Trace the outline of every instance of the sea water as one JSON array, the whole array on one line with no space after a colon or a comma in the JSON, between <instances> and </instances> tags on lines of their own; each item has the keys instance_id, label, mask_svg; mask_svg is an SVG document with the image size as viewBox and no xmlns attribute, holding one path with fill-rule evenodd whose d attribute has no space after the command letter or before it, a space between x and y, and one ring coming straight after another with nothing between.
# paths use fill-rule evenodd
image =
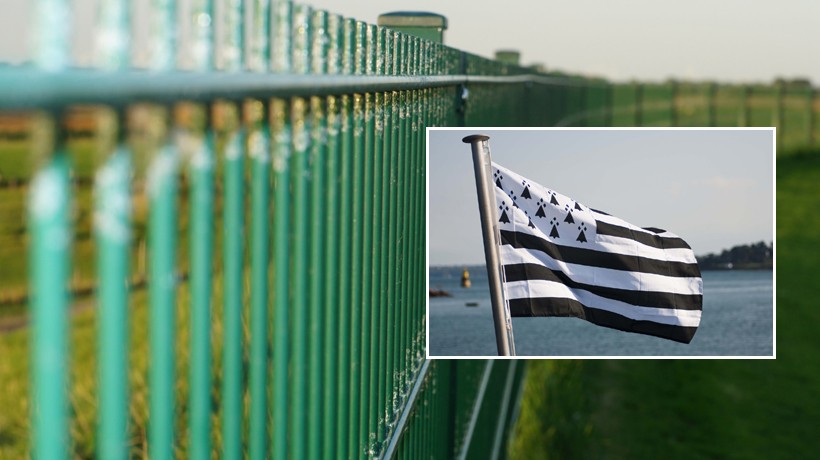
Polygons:
<instances>
[{"instance_id":1,"label":"sea water","mask_svg":"<svg viewBox=\"0 0 820 460\"><path fill-rule=\"evenodd\" d=\"M689 345L649 336L624 332L594 325L578 318L538 317L536 318L513 318L513 330L517 355L526 356L772 356L773 350L773 272L768 270L732 270L728 271L704 271L702 275L704 287L703 312L700 327ZM429 298L429 356L493 356L497 354L486 269L482 266L469 267L472 288L460 288L460 278L464 267L430 267L429 283L430 289L443 289L452 296ZM474 308L466 303L478 303Z\"/></svg>"}]
</instances>

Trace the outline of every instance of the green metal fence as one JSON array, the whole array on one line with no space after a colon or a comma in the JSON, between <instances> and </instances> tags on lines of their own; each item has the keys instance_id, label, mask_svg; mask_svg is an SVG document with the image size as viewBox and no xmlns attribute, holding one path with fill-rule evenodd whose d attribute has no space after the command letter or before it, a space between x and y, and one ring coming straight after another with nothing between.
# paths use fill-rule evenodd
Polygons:
<instances>
[{"instance_id":1,"label":"green metal fence","mask_svg":"<svg viewBox=\"0 0 820 460\"><path fill-rule=\"evenodd\" d=\"M425 361L425 128L429 126L579 126L778 125L782 145L816 145L818 104L815 90L802 88L683 84L617 84L574 76L532 73L528 68L486 59L403 33L286 2L222 0L108 1L87 17L75 17L65 0L39 0L33 29L39 44L30 64L0 70L0 310L18 312L17 305L30 306L31 338L22 357L9 347L7 362L30 357L30 426L10 408L0 430L31 433L32 440L0 445L0 452L13 456L32 450L36 458L94 457L285 458L473 458L504 457L524 369L523 362ZM70 55L71 25L90 28L92 50L85 61ZM83 304L93 304L90 326ZM1 378L28 381L18 372Z\"/></svg>"}]
</instances>

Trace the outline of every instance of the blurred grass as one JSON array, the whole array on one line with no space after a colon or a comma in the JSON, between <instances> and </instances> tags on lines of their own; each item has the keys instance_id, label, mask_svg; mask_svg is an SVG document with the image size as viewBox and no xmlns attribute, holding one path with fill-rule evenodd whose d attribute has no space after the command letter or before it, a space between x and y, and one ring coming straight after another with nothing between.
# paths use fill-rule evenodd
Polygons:
<instances>
[{"instance_id":1,"label":"blurred grass","mask_svg":"<svg viewBox=\"0 0 820 460\"><path fill-rule=\"evenodd\" d=\"M82 459L94 457L97 404L96 398L97 356L97 325L95 308L85 308L71 316L69 397L70 437L72 457ZM30 329L26 327L10 333L0 333L0 381L3 385L0 402L0 459L29 458L30 438L29 425L30 395L28 391L29 379L29 339ZM149 334L148 290L142 289L131 293L129 315L129 381L130 403L129 433L131 440L131 458L147 458ZM180 458L187 456L188 443L187 434L188 419L187 415L190 329L188 284L182 282L178 290L176 340L176 432L175 455ZM221 435L219 407L221 381L222 333L221 283L215 278L212 317L212 399L215 410L212 414L212 436L214 453L221 447ZM243 327L246 340L249 334L247 320L249 313L245 310ZM75 304L75 307L93 303L93 297ZM245 417L249 409L247 396L245 402Z\"/></svg>"},{"instance_id":2,"label":"blurred grass","mask_svg":"<svg viewBox=\"0 0 820 460\"><path fill-rule=\"evenodd\" d=\"M820 313L816 306L816 279L820 266L820 168L820 151L803 151L778 158L776 179L777 199L777 360L745 360L531 361L515 438L510 447L510 457L514 459L544 458L669 459L731 458L744 459L780 459L813 458L815 449L810 443L816 437L817 423L820 418L820 368L814 364L819 345L815 335Z\"/></svg>"}]
</instances>

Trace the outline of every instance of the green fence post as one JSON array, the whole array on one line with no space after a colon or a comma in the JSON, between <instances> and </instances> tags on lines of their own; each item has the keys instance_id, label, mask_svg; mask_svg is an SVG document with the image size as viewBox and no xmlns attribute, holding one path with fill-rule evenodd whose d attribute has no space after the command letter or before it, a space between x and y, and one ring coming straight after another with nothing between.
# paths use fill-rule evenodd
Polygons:
<instances>
[{"instance_id":1,"label":"green fence post","mask_svg":"<svg viewBox=\"0 0 820 460\"><path fill-rule=\"evenodd\" d=\"M248 134L248 154L251 165L250 266L250 279L251 285L250 302L249 399L249 426L248 455L251 460L264 460L268 455L268 381L269 347L268 343L269 273L271 256L270 249L271 146L267 103L261 100L249 99L244 102L244 121ZM246 68L252 72L266 72L269 63L270 0L255 0L245 4L244 19L245 36L244 40Z\"/></svg>"},{"instance_id":2,"label":"green fence post","mask_svg":"<svg viewBox=\"0 0 820 460\"><path fill-rule=\"evenodd\" d=\"M363 452L361 416L363 396L362 385L362 303L363 293L361 293L363 253L362 243L364 187L364 94L356 93L352 96L353 104L353 153L353 194L352 201L353 205L352 222L353 226L351 238L352 242L351 321L351 355L350 412L349 429L350 446L349 457L359 458ZM355 35L354 73L361 76L364 72L365 54L365 23L356 20Z\"/></svg>"},{"instance_id":3,"label":"green fence post","mask_svg":"<svg viewBox=\"0 0 820 460\"><path fill-rule=\"evenodd\" d=\"M94 187L94 227L97 252L98 296L98 380L97 457L101 459L126 459L128 454L128 373L127 368L128 348L128 294L130 231L130 190L131 164L130 153L125 145L124 112L100 109L101 130L98 134L101 141L99 162ZM93 58L95 67L107 70L122 70L128 62L128 14L125 1L111 1L101 4L93 29L97 49Z\"/></svg>"},{"instance_id":4,"label":"green fence post","mask_svg":"<svg viewBox=\"0 0 820 460\"><path fill-rule=\"evenodd\" d=\"M376 93L375 110L375 128L376 132L374 150L375 159L374 172L374 228L373 235L374 241L372 253L376 256L372 270L374 283L372 302L376 310L373 320L372 326L377 338L372 342L371 353L375 363L375 385L370 385L375 404L371 407L375 418L375 440L373 448L374 456L380 456L385 432L384 428L386 399L384 390L386 369L385 364L386 310L385 283L387 268L385 264L386 254L386 221L387 211L386 206L389 187L385 180L385 172L386 158L390 155L385 149L385 120L386 108L389 98L389 92ZM386 75L386 66L390 53L388 47L388 30L379 26L376 47L376 75L382 76Z\"/></svg>"},{"instance_id":5,"label":"green fence post","mask_svg":"<svg viewBox=\"0 0 820 460\"><path fill-rule=\"evenodd\" d=\"M99 378L98 459L128 458L128 374L127 370L128 344L128 286L131 206L130 187L131 165L129 152L124 145L117 146L117 141L121 140L116 131L122 128L115 123L108 139L110 156L104 162L95 179L95 232L97 248L98 292L99 324L98 328ZM116 119L118 115L107 113L110 118Z\"/></svg>"},{"instance_id":6,"label":"green fence post","mask_svg":"<svg viewBox=\"0 0 820 460\"><path fill-rule=\"evenodd\" d=\"M33 458L54 459L68 458L67 381L66 363L68 356L68 341L67 334L70 297L67 291L70 269L71 231L70 219L71 191L68 154L58 138L56 153L47 152L48 158L45 164L35 175L31 183L28 211L28 223L31 234L29 250L30 307L32 314L32 408L31 406Z\"/></svg>"},{"instance_id":7,"label":"green fence post","mask_svg":"<svg viewBox=\"0 0 820 460\"><path fill-rule=\"evenodd\" d=\"M344 455L349 453L354 443L350 437L351 425L351 402L347 399L352 397L351 391L352 369L352 355L350 351L352 343L352 302L351 282L353 269L352 260L352 244L342 244L340 248L339 261L339 269L338 298L341 305L339 309L339 335L338 340L339 354L338 367L339 371L338 386L337 439L337 451ZM340 242L350 242L353 234L352 210L353 192L353 156L352 95L342 95L340 109L341 130L340 135L340 205L339 210L340 220ZM342 73L348 75L353 73L355 49L355 20L348 18L343 20Z\"/></svg>"},{"instance_id":8,"label":"green fence post","mask_svg":"<svg viewBox=\"0 0 820 460\"><path fill-rule=\"evenodd\" d=\"M177 178L178 158L176 145L167 144L159 148L150 164L147 176L150 214L149 218L150 314L151 347L149 453L152 459L169 459L173 457L174 440L175 386L175 368L176 290L177 283L176 262L177 234Z\"/></svg>"},{"instance_id":9,"label":"green fence post","mask_svg":"<svg viewBox=\"0 0 820 460\"><path fill-rule=\"evenodd\" d=\"M211 370L211 316L213 259L214 171L213 135L204 131L208 108L200 107L202 120L193 132L187 133L193 142L193 150L190 154L189 172L190 182L190 278L189 286L191 311L190 324L191 329L190 344L189 445L191 456L199 458L211 455L211 387L212 383Z\"/></svg>"},{"instance_id":10,"label":"green fence post","mask_svg":"<svg viewBox=\"0 0 820 460\"><path fill-rule=\"evenodd\" d=\"M341 371L338 365L342 358L339 344L341 327L340 323L341 311L347 307L338 292L341 275L338 266L340 258L341 246L348 245L340 237L344 223L339 217L341 204L341 190L344 185L341 179L341 120L341 96L328 96L327 101L327 146L326 151L324 196L325 204L323 225L325 242L324 267L324 311L325 317L324 334L323 410L323 426L322 451L324 460L332 460L337 453L342 451L337 445L338 405L343 398L339 391ZM327 21L328 47L327 73L336 75L342 72L343 34L343 19L337 15L329 15ZM327 229L339 229L336 231L327 231Z\"/></svg>"},{"instance_id":11,"label":"green fence post","mask_svg":"<svg viewBox=\"0 0 820 460\"><path fill-rule=\"evenodd\" d=\"M327 151L327 141L325 136L327 131L326 102L324 97L314 96L310 98L309 132L310 144L308 155L308 170L310 175L309 194L309 225L306 229L310 237L308 276L310 280L309 287L310 294L307 307L309 311L309 349L307 427L307 458L318 460L323 450L322 421L322 394L324 326L324 276L323 263L325 252L330 249L324 246L324 233L330 229L321 225L326 212L324 190L326 186L325 173L325 166ZM327 54L329 42L327 13L323 11L314 11L310 17L310 71L314 74L327 74Z\"/></svg>"},{"instance_id":12,"label":"green fence post","mask_svg":"<svg viewBox=\"0 0 820 460\"><path fill-rule=\"evenodd\" d=\"M222 148L223 170L222 186L223 192L223 326L222 395L222 448L224 458L237 458L241 451L242 415L242 373L243 349L242 320L243 298L243 249L244 233L243 229L244 203L244 163L245 149L244 134L239 125L239 118L236 105L231 103L219 103L224 143Z\"/></svg>"},{"instance_id":13,"label":"green fence post","mask_svg":"<svg viewBox=\"0 0 820 460\"><path fill-rule=\"evenodd\" d=\"M272 163L274 187L273 192L273 205L274 209L273 222L273 304L272 339L273 357L272 425L273 431L271 453L272 458L287 458L289 430L288 417L288 403L291 393L289 374L290 344L290 307L289 296L290 274L290 248L289 243L290 193L291 122L288 116L290 111L289 102L284 99L276 98L271 101L270 115L272 139L274 143ZM282 1L273 3L271 55L271 70L276 73L286 73L291 71L291 42L292 2Z\"/></svg>"},{"instance_id":14,"label":"green fence post","mask_svg":"<svg viewBox=\"0 0 820 460\"><path fill-rule=\"evenodd\" d=\"M287 458L289 429L288 422L288 402L290 394L289 380L290 332L290 303L288 299L290 277L289 273L290 247L289 243L290 185L290 175L289 158L291 154L291 124L288 118L289 104L285 99L274 99L271 103L271 130L274 143L272 167L274 183L273 196L274 213L273 218L273 304L273 367L272 422L273 432L271 454L271 458Z\"/></svg>"},{"instance_id":15,"label":"green fence post","mask_svg":"<svg viewBox=\"0 0 820 460\"><path fill-rule=\"evenodd\" d=\"M386 433L391 433L393 427L392 423L396 406L396 364L394 351L397 331L396 324L397 313L395 291L395 280L396 264L395 249L397 218L397 177L396 172L398 145L398 120L399 92L394 91L390 93L390 98L385 117L385 146L387 167L386 174L388 196L387 231L385 300L387 308L386 319L385 369L386 375L385 389L386 395L385 408L385 415ZM389 31L388 36L390 55L385 68L389 75L397 75L399 63L398 45L399 41L399 32Z\"/></svg>"},{"instance_id":16,"label":"green fence post","mask_svg":"<svg viewBox=\"0 0 820 460\"><path fill-rule=\"evenodd\" d=\"M305 458L307 453L308 405L308 362L309 350L308 325L309 317L308 312L310 297L308 285L309 246L308 235L308 213L310 185L308 163L309 147L310 149L309 102L304 97L294 97L291 102L292 137L291 176L291 199L292 203L290 220L291 268L290 304L293 314L291 318L292 339L291 348L292 395L290 399L290 448L289 455L293 458ZM309 20L311 13L310 7L294 4L293 13L292 37L293 57L293 74L307 74L310 69L310 39L312 32Z\"/></svg>"},{"instance_id":17,"label":"green fence post","mask_svg":"<svg viewBox=\"0 0 820 460\"><path fill-rule=\"evenodd\" d=\"M371 445L372 412L375 394L373 387L373 368L371 358L371 346L373 339L372 319L374 315L374 305L371 299L373 255L373 218L374 186L373 188L375 130L374 121L374 93L365 93L364 98L364 105L363 160L362 218L361 222L362 240L362 272L361 293L362 315L361 338L361 387L360 426L362 442L360 455L371 456ZM375 73L376 26L366 25L365 30L363 73L371 76Z\"/></svg>"},{"instance_id":18,"label":"green fence post","mask_svg":"<svg viewBox=\"0 0 820 460\"><path fill-rule=\"evenodd\" d=\"M192 458L204 458L211 455L211 389L212 383L211 318L213 279L214 159L212 131L207 127L209 120L209 108L203 104L186 103L192 118L180 135L185 136L190 151L184 153L190 159L188 172L190 213L189 240L190 348L188 430L189 453ZM178 62L182 68L200 71L212 71L212 29L210 21L198 20L181 24ZM189 8L181 15L195 18L210 18L213 12L211 0L181 3L180 8Z\"/></svg>"},{"instance_id":19,"label":"green fence post","mask_svg":"<svg viewBox=\"0 0 820 460\"><path fill-rule=\"evenodd\" d=\"M225 130L225 142L223 151L223 313L222 408L222 454L224 458L239 458L242 451L243 416L243 329L242 324L244 264L244 229L245 133L242 128L237 105L233 103L220 103ZM218 71L239 72L243 66L243 27L242 6L240 2L217 0L214 6L215 66Z\"/></svg>"},{"instance_id":20,"label":"green fence post","mask_svg":"<svg viewBox=\"0 0 820 460\"><path fill-rule=\"evenodd\" d=\"M35 173L30 186L28 208L28 227L31 237L29 245L29 284L32 331L30 346L31 362L31 415L32 457L47 459L68 458L67 383L66 360L68 356L67 322L70 297L67 291L70 270L71 230L70 219L71 189L69 174L70 164L56 120L41 115L39 122L46 126L52 142L37 153L44 158L41 168ZM32 30L35 45L34 58L38 68L48 71L60 71L69 64L69 27L71 23L68 2L63 0L38 0L35 7L36 23Z\"/></svg>"},{"instance_id":21,"label":"green fence post","mask_svg":"<svg viewBox=\"0 0 820 460\"><path fill-rule=\"evenodd\" d=\"M270 139L266 119L267 111L264 102L256 100L247 100L245 104L245 124L248 134L248 154L251 164L250 263L251 267L250 320L250 358L249 393L250 397L249 418L249 458L262 460L266 458L267 444L267 382L268 352L268 319L270 240Z\"/></svg>"}]
</instances>

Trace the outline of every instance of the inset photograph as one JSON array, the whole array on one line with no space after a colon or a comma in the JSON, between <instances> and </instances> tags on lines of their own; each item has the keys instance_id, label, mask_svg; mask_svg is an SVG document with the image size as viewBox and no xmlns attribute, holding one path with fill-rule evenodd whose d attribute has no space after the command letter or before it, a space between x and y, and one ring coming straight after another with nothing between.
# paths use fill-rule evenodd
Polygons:
<instances>
[{"instance_id":1,"label":"inset photograph","mask_svg":"<svg viewBox=\"0 0 820 460\"><path fill-rule=\"evenodd\" d=\"M538 357L774 357L774 140L773 128L709 129L671 128L571 129L428 129L428 356L432 358L515 356Z\"/></svg>"}]
</instances>

